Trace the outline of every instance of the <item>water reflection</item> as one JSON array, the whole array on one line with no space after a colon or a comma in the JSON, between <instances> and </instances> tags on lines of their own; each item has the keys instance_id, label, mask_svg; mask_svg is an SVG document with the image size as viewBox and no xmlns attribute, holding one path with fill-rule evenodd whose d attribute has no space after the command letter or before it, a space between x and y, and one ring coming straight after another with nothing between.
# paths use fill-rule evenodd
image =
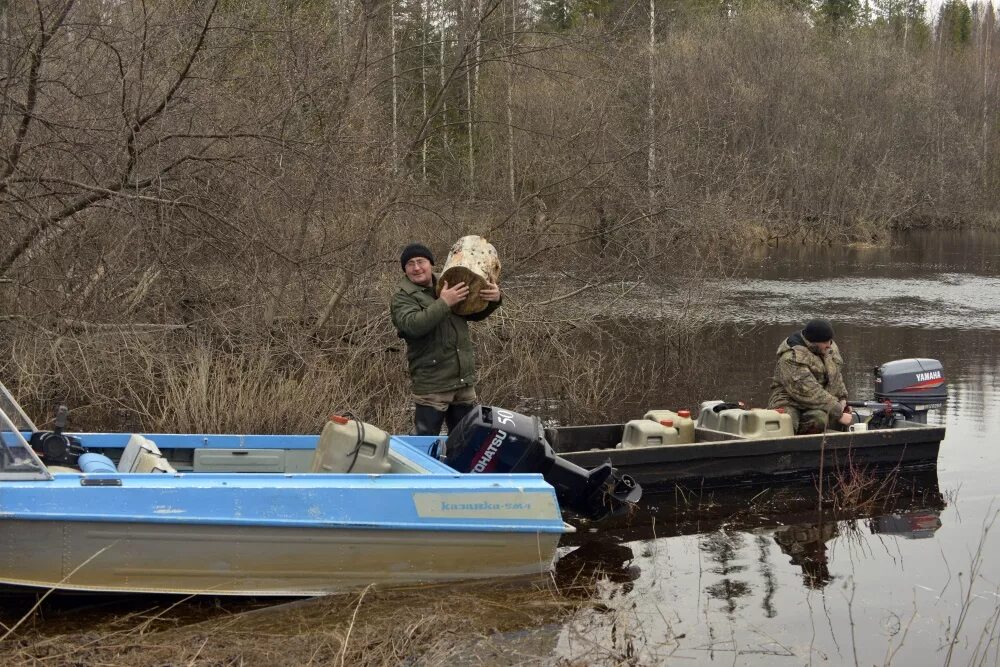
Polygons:
<instances>
[{"instance_id":1,"label":"water reflection","mask_svg":"<svg viewBox=\"0 0 1000 667\"><path fill-rule=\"evenodd\" d=\"M717 581L705 587L705 591L709 597L724 602L724 608L727 614L732 615L738 610L737 599L748 596L752 590L750 584L737 576L746 570L746 566L739 563L739 558L746 543L743 533L725 530L720 530L704 536L699 546L713 565L708 572L719 576Z\"/></svg>"},{"instance_id":2,"label":"water reflection","mask_svg":"<svg viewBox=\"0 0 1000 667\"><path fill-rule=\"evenodd\" d=\"M864 601L854 602L856 578L868 569L887 582L913 566L908 551L890 538L919 543L942 528L942 514L948 506L934 469L907 473L897 472L893 483L873 485L850 506L836 505L828 497L821 504L818 484L719 489L701 494L647 494L639 511L631 517L619 517L597 532L583 532L570 538L574 545L611 544L631 547L634 577L618 587L609 580L602 597L612 607L602 611L603 622L593 617L567 626L567 633L587 627L586 638L622 646L623 640L640 634L645 642L637 648L640 664L656 664L669 656L700 661L721 659L767 663L778 657L793 658L800 664L812 658L833 664L852 661L851 645L863 641L842 635L852 618L883 607L876 588L865 591ZM808 624L822 624L833 637L804 652L802 642L818 632ZM579 646L564 635L560 650L567 655L581 655ZM874 626L866 627L865 641L877 646L884 639ZM622 558L612 551L616 565ZM631 636L620 630L629 625Z\"/></svg>"},{"instance_id":3,"label":"water reflection","mask_svg":"<svg viewBox=\"0 0 1000 667\"><path fill-rule=\"evenodd\" d=\"M759 572L764 590L763 600L761 604L767 618L774 618L777 614L773 601L777 586L777 581L770 556L769 541L765 535L756 535L755 544L758 550L758 560Z\"/></svg>"},{"instance_id":4,"label":"water reflection","mask_svg":"<svg viewBox=\"0 0 1000 667\"><path fill-rule=\"evenodd\" d=\"M811 524L798 524L777 529L772 533L772 537L783 553L790 557L790 563L799 567L802 571L804 585L810 589L821 589L833 580L828 565L827 543L840 535L837 522L830 521L825 523Z\"/></svg>"},{"instance_id":5,"label":"water reflection","mask_svg":"<svg viewBox=\"0 0 1000 667\"><path fill-rule=\"evenodd\" d=\"M608 573L620 572L634 552L617 550L629 545L649 557L657 551L656 542L687 535L698 535L698 547L707 564L705 570L712 580L703 588L709 597L722 602L727 615L738 612L740 599L748 596L758 584L764 588L763 607L768 618L777 615L773 601L779 584L771 562L770 545L774 544L801 573L802 584L808 589L822 589L835 579L829 568L831 543L838 539L863 539L860 529L865 526L872 535L897 535L909 538L930 537L941 527L940 513L947 506L939 488L936 470L891 473L893 483L872 484L852 498L851 505L833 504L829 495L820 504L818 485L811 482L775 487L756 486L714 489L701 495L647 494L636 514L609 519L596 534L584 532L566 537L565 544L579 547L580 555L569 562L572 568L579 562L590 562L607 557ZM760 585L748 576L753 562L761 575ZM629 588L640 570L633 564L628 576ZM827 480L825 488L830 489L835 483Z\"/></svg>"},{"instance_id":6,"label":"water reflection","mask_svg":"<svg viewBox=\"0 0 1000 667\"><path fill-rule=\"evenodd\" d=\"M848 247L829 247L806 245L787 245L776 247L756 246L740 250L747 255L746 273L753 275L762 272L794 278L808 277L816 279L835 280L851 276L874 277L892 280L901 276L923 278L943 273L967 273L983 275L994 275L1000 272L1000 233L981 231L920 231L898 234L890 245L877 247L858 246Z\"/></svg>"},{"instance_id":7,"label":"water reflection","mask_svg":"<svg viewBox=\"0 0 1000 667\"><path fill-rule=\"evenodd\" d=\"M634 563L635 555L631 546L613 540L596 536L559 558L556 564L555 575L557 583L562 587L595 578L602 578L621 586L620 592L625 593L631 592L633 583L641 574L640 568Z\"/></svg>"},{"instance_id":8,"label":"water reflection","mask_svg":"<svg viewBox=\"0 0 1000 667\"><path fill-rule=\"evenodd\" d=\"M953 274L939 274L926 279L896 280L889 291L881 278L843 278L832 285L822 280L759 280L719 285L727 296L720 308L728 320L740 322L798 321L808 319L811 313L838 312L838 321L856 323L880 321L887 326L918 326L932 328L967 329L1000 329L1000 278L979 276L964 277ZM752 308L746 308L748 302L754 303Z\"/></svg>"},{"instance_id":9,"label":"water reflection","mask_svg":"<svg viewBox=\"0 0 1000 667\"><path fill-rule=\"evenodd\" d=\"M889 534L898 535L908 539L922 539L931 538L942 525L939 512L927 509L888 515L873 518L868 523L869 528L873 534Z\"/></svg>"},{"instance_id":10,"label":"water reflection","mask_svg":"<svg viewBox=\"0 0 1000 667\"><path fill-rule=\"evenodd\" d=\"M874 388L873 368L895 358L928 357L942 361L950 386L950 401L929 420L947 427L935 472L929 477L900 478L890 498L845 508L820 503L816 489L775 487L726 495L693 489L645 500L647 504L629 523L609 527L620 543L632 545L642 571L628 599L648 641L645 657L652 664L666 656L702 662L719 657L742 664L774 664L782 656L794 657L788 664L923 664L944 662L945 652L954 649L954 664L980 663L984 650L994 656L998 640L1000 532L987 529L1000 504L996 482L1000 460L1000 290L1000 234L934 233L911 237L890 248L821 249L806 247L766 248L747 260L744 280L718 283L717 330L704 333L683 351L639 349L619 362L625 368L646 368L652 359L660 366L616 405L613 420L637 419L649 408L689 409L706 399L743 400L755 407L765 403L778 342L804 320L819 315L832 318L846 361L845 376L852 398L870 398ZM980 577L958 585L959 572L971 572L977 554L985 554ZM668 644L669 651L656 653L657 640ZM957 630L954 620L964 613L965 627ZM669 295L656 303L668 308Z\"/></svg>"}]
</instances>

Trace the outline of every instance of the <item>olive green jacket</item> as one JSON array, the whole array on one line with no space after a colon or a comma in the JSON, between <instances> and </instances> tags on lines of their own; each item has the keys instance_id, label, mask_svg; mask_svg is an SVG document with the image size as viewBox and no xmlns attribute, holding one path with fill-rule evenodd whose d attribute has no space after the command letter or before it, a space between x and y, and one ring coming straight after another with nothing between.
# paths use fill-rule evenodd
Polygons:
<instances>
[{"instance_id":1,"label":"olive green jacket","mask_svg":"<svg viewBox=\"0 0 1000 667\"><path fill-rule=\"evenodd\" d=\"M475 384L476 374L474 349L467 322L485 319L500 306L500 302L490 303L488 308L477 314L464 317L454 314L446 303L437 297L434 286L420 287L404 276L397 285L392 298L390 310L393 324L407 344L407 356L413 393L422 394L450 391Z\"/></svg>"},{"instance_id":2,"label":"olive green jacket","mask_svg":"<svg viewBox=\"0 0 1000 667\"><path fill-rule=\"evenodd\" d=\"M839 401L847 399L847 391L842 374L843 359L835 342L826 354L821 356L810 349L798 333L782 342L777 351L778 358L771 384L769 407L793 407L803 410L823 410L835 419L841 415Z\"/></svg>"}]
</instances>

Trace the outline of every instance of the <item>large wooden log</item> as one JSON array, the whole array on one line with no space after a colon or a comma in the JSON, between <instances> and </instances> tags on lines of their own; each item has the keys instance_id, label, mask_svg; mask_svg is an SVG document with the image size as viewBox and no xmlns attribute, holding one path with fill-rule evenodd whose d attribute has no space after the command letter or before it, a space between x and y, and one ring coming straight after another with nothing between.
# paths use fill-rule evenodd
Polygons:
<instances>
[{"instance_id":1,"label":"large wooden log","mask_svg":"<svg viewBox=\"0 0 1000 667\"><path fill-rule=\"evenodd\" d=\"M467 299L451 308L456 314L465 316L481 312L488 306L488 302L479 296L479 292L490 283L499 283L501 264L495 248L481 236L470 235L460 238L452 247L447 257L442 274L437 282L437 290L439 294L445 282L451 287L463 281L469 286L470 292Z\"/></svg>"}]
</instances>

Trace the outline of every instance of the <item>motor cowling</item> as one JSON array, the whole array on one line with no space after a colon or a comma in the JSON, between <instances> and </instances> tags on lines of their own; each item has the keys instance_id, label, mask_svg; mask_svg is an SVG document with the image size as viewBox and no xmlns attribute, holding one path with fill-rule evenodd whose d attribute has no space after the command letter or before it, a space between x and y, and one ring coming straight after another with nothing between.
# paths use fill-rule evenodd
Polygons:
<instances>
[{"instance_id":1,"label":"motor cowling","mask_svg":"<svg viewBox=\"0 0 1000 667\"><path fill-rule=\"evenodd\" d=\"M867 421L869 429L892 428L898 419L923 424L927 424L927 411L942 407L948 398L948 384L941 362L936 359L898 359L875 367L875 401L851 401L850 405L872 415Z\"/></svg>"},{"instance_id":2,"label":"motor cowling","mask_svg":"<svg viewBox=\"0 0 1000 667\"><path fill-rule=\"evenodd\" d=\"M447 464L460 472L469 473L540 473L554 488L561 506L585 517L600 519L638 501L641 496L641 488L630 476L618 474L608 462L589 471L557 456L545 438L542 424L538 418L490 406L474 406L447 437L445 459Z\"/></svg>"},{"instance_id":3,"label":"motor cowling","mask_svg":"<svg viewBox=\"0 0 1000 667\"><path fill-rule=\"evenodd\" d=\"M938 360L923 358L911 358L888 362L874 369L875 379L874 397L877 401L888 402L904 406L914 413L913 421L927 423L927 410L942 407L947 398L947 382L942 365Z\"/></svg>"}]
</instances>

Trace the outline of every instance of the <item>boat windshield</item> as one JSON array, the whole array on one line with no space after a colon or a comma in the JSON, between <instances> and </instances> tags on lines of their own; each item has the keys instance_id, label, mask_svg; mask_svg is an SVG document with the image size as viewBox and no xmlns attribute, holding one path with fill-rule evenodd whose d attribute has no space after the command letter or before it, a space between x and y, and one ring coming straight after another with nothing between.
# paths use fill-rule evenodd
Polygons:
<instances>
[{"instance_id":1,"label":"boat windshield","mask_svg":"<svg viewBox=\"0 0 1000 667\"><path fill-rule=\"evenodd\" d=\"M45 467L4 410L0 410L0 480L46 479L52 479Z\"/></svg>"},{"instance_id":2,"label":"boat windshield","mask_svg":"<svg viewBox=\"0 0 1000 667\"><path fill-rule=\"evenodd\" d=\"M38 431L37 427L27 415L6 387L0 381L0 410L6 414L17 428L23 431Z\"/></svg>"}]
</instances>

